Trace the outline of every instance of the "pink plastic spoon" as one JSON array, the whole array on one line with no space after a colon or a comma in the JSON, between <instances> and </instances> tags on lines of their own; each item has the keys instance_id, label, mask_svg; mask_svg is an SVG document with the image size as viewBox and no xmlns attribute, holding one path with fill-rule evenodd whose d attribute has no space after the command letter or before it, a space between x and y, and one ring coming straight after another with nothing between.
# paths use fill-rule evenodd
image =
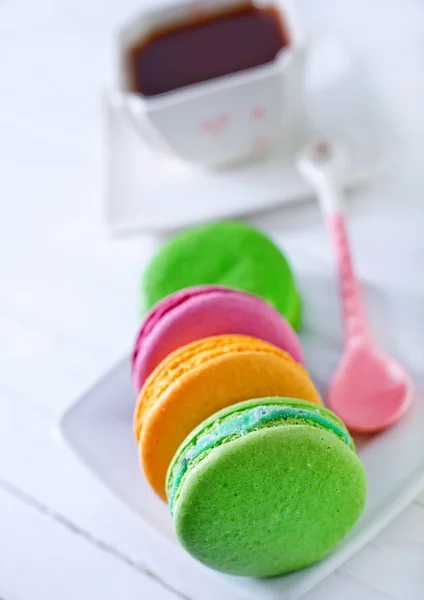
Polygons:
<instances>
[{"instance_id":1,"label":"pink plastic spoon","mask_svg":"<svg viewBox=\"0 0 424 600\"><path fill-rule=\"evenodd\" d=\"M350 253L348 238L341 204L342 192L342 180L347 162L347 154L344 146L316 142L306 149L299 160L299 169L303 175L312 185L317 194L332 239L337 265L345 335L345 347L341 361L328 389L327 404L344 422L351 431L370 433L385 429L395 423L410 406L413 394L413 386L410 376L394 359L385 355L376 345L371 338L366 319L359 283L355 275Z\"/></svg>"}]
</instances>

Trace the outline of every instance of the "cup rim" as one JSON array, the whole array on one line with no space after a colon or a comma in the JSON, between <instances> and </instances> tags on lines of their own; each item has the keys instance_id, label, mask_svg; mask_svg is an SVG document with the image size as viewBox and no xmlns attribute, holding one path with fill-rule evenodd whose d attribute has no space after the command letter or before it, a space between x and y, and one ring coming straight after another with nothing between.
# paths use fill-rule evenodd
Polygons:
<instances>
[{"instance_id":1,"label":"cup rim","mask_svg":"<svg viewBox=\"0 0 424 600\"><path fill-rule=\"evenodd\" d=\"M235 87L256 79L261 79L275 74L283 68L293 54L304 50L306 45L297 10L295 9L293 0L252 0L254 4L261 6L275 6L283 17L286 17L290 24L289 32L291 39L290 45L281 49L273 60L267 63L246 69L165 92L154 96L146 97L139 93L128 90L124 66L126 50L128 46L129 38L132 37L137 23L149 16L155 17L167 14L176 9L185 7L191 4L193 0L181 0L171 5L149 9L140 13L129 23L120 28L118 35L118 86L121 92L132 97L136 97L139 103L147 104L152 108L160 108L194 98L200 97L217 92L224 88ZM227 6L242 4L242 0L236 0ZM213 0L209 4L215 5Z\"/></svg>"}]
</instances>

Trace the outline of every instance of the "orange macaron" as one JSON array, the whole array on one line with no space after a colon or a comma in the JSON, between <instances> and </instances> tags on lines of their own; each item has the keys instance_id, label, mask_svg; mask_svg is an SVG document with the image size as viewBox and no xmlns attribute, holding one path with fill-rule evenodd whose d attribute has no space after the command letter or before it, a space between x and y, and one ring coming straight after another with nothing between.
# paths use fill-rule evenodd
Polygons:
<instances>
[{"instance_id":1,"label":"orange macaron","mask_svg":"<svg viewBox=\"0 0 424 600\"><path fill-rule=\"evenodd\" d=\"M306 370L287 353L264 341L241 335L223 335L199 340L178 349L166 357L149 376L139 394L134 416L134 427L142 466L147 480L158 495L166 500L165 483L167 469L176 451L187 435L205 419L220 410L235 403L254 398L277 396L297 398L321 405L322 401Z\"/></svg>"}]
</instances>

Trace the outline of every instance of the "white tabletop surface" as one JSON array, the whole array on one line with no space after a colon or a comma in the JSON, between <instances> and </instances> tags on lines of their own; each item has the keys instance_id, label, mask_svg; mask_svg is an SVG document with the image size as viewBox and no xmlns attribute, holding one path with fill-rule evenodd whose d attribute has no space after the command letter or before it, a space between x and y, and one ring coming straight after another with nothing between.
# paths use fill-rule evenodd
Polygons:
<instances>
[{"instance_id":1,"label":"white tabletop surface","mask_svg":"<svg viewBox=\"0 0 424 600\"><path fill-rule=\"evenodd\" d=\"M110 74L112 29L146 1L18 0L0 2L0 545L0 599L5 600L47 599L104 600L147 598L170 600L182 597L145 568L140 557L147 546L136 517L102 487L71 453L52 437L50 428L57 415L128 350L136 327L136 290L139 273L160 240L148 236L112 242L103 224L101 86ZM423 254L424 174L422 164L424 132L424 5L422 0L298 0L309 31L338 33L364 58L379 87L397 129L397 165L379 181L356 193L349 210L352 236L362 277L385 290L401 291L410 303L397 316L407 324L403 348L423 332L418 324L424 305ZM418 600L424 598L424 493L371 543L307 595L308 599ZM318 213L312 205L262 217L257 220L281 240L295 261L300 252L327 274L331 272L331 259ZM421 355L404 357L418 377L424 373Z\"/></svg>"}]
</instances>

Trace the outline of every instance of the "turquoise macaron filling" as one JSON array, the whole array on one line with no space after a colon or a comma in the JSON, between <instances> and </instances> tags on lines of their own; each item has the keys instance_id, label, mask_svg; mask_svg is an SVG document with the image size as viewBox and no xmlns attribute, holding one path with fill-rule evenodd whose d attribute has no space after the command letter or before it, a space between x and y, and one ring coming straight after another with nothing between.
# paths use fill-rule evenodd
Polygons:
<instances>
[{"instance_id":1,"label":"turquoise macaron filling","mask_svg":"<svg viewBox=\"0 0 424 600\"><path fill-rule=\"evenodd\" d=\"M348 432L341 422L330 413L325 416L326 409L304 402L300 404L310 404L311 409L281 404L259 404L248 407L229 415L208 427L195 438L191 444L185 446L177 459L173 461L168 474L168 484L167 493L170 511L173 515L173 506L182 480L192 466L216 447L264 427L291 425L308 425L322 428L331 432L353 449L353 443Z\"/></svg>"}]
</instances>

